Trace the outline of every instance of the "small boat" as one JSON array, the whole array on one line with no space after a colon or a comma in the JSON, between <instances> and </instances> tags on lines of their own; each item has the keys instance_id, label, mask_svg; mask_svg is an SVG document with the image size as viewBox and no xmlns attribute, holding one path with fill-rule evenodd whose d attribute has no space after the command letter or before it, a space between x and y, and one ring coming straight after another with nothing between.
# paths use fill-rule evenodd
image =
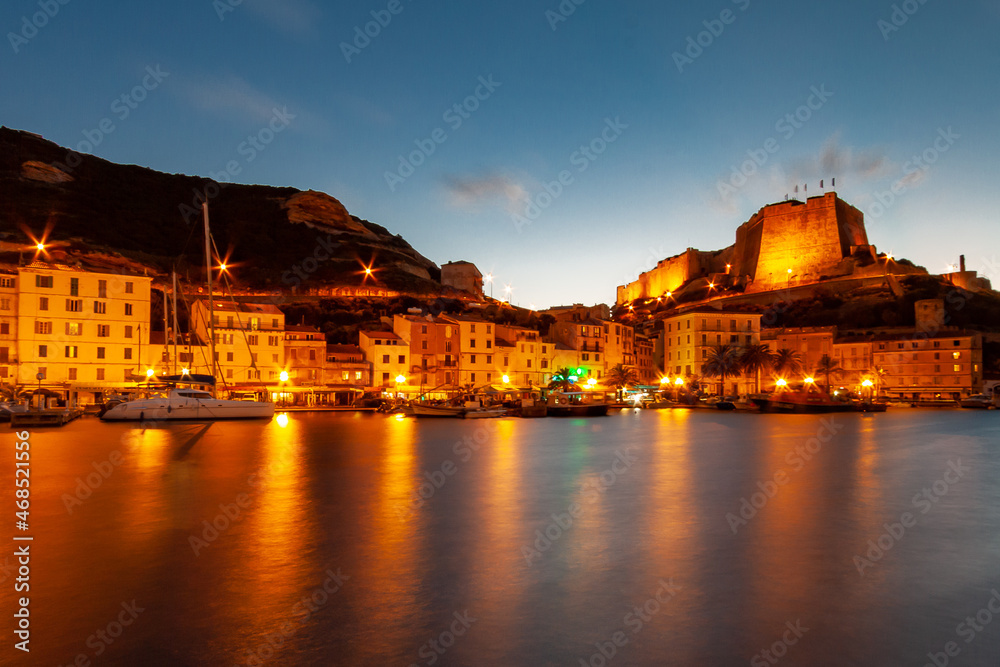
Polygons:
<instances>
[{"instance_id":1,"label":"small boat","mask_svg":"<svg viewBox=\"0 0 1000 667\"><path fill-rule=\"evenodd\" d=\"M550 392L547 407L548 416L563 417L604 416L608 415L609 405L604 402L588 400L585 393L572 391L567 392L559 391Z\"/></svg>"},{"instance_id":2,"label":"small boat","mask_svg":"<svg viewBox=\"0 0 1000 667\"><path fill-rule=\"evenodd\" d=\"M426 405L418 403L414 403L410 405L410 409L415 417L455 418L462 417L466 411L465 406L437 405Z\"/></svg>"},{"instance_id":3,"label":"small boat","mask_svg":"<svg viewBox=\"0 0 1000 667\"><path fill-rule=\"evenodd\" d=\"M960 407L968 409L991 409L995 407L992 398L985 394L973 395L961 401L960 402Z\"/></svg>"},{"instance_id":4,"label":"small boat","mask_svg":"<svg viewBox=\"0 0 1000 667\"><path fill-rule=\"evenodd\" d=\"M911 402L912 407L925 408L952 408L959 407L959 403L957 400L937 399L929 399L925 400L919 400Z\"/></svg>"},{"instance_id":5,"label":"small boat","mask_svg":"<svg viewBox=\"0 0 1000 667\"><path fill-rule=\"evenodd\" d=\"M762 412L810 414L828 413L853 411L855 407L850 403L836 400L819 392L795 391L783 391L767 397L755 396L751 400L759 406Z\"/></svg>"},{"instance_id":6,"label":"small boat","mask_svg":"<svg viewBox=\"0 0 1000 667\"><path fill-rule=\"evenodd\" d=\"M879 413L886 412L888 407L887 403L878 402L862 401L863 402L853 403L854 410L858 412Z\"/></svg>"},{"instance_id":7,"label":"small boat","mask_svg":"<svg viewBox=\"0 0 1000 667\"><path fill-rule=\"evenodd\" d=\"M548 408L546 402L536 395L531 395L521 399L519 404L515 409L517 416L524 418L542 418L548 416Z\"/></svg>"},{"instance_id":8,"label":"small boat","mask_svg":"<svg viewBox=\"0 0 1000 667\"><path fill-rule=\"evenodd\" d=\"M462 416L466 419L476 419L497 418L506 416L507 410L501 407L491 407L487 408L477 408L466 410Z\"/></svg>"}]
</instances>

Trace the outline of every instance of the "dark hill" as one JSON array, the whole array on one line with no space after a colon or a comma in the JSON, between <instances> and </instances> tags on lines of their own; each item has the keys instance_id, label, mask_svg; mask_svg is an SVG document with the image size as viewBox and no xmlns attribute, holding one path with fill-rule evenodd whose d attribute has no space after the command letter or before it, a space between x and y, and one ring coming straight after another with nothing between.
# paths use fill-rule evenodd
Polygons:
<instances>
[{"instance_id":1,"label":"dark hill","mask_svg":"<svg viewBox=\"0 0 1000 667\"><path fill-rule=\"evenodd\" d=\"M12 241L26 240L21 230L26 228L38 236L49 226L49 240L98 251L114 251L164 272L175 264L194 278L204 265L199 193L208 193L213 236L223 257L231 249L231 261L244 263L238 277L243 286L268 289L325 284L358 285L363 264L374 261L378 283L393 289L414 292L435 292L440 269L397 235L392 235L382 227L351 215L337 199L318 192L254 185L222 184L206 178L166 174L138 166L121 165L63 148L32 133L0 128L0 230ZM323 257L333 241L332 258L314 264L310 257ZM309 280L293 279L295 268L304 269Z\"/></svg>"}]
</instances>

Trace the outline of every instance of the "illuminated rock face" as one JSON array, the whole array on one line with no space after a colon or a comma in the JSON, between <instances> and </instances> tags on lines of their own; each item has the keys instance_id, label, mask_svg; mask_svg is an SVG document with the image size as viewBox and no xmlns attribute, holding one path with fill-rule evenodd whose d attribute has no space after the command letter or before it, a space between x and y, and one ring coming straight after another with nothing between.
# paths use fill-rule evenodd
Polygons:
<instances>
[{"instance_id":1,"label":"illuminated rock face","mask_svg":"<svg viewBox=\"0 0 1000 667\"><path fill-rule=\"evenodd\" d=\"M728 274L728 280L747 286L745 292L759 292L818 282L824 279L852 275L855 263L851 258L860 254L872 257L873 249L869 246L862 212L843 201L833 192L803 202L790 201L764 207L736 230L736 244L720 251L708 253L689 248L684 254L661 261L656 268L643 274L634 282L618 288L618 303L654 298L676 291L693 280Z\"/></svg>"}]
</instances>

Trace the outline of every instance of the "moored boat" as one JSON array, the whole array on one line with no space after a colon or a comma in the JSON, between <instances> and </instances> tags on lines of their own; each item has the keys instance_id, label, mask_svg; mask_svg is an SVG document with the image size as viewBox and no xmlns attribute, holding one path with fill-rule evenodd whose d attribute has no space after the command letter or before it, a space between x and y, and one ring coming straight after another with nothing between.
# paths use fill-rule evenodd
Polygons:
<instances>
[{"instance_id":1,"label":"moored boat","mask_svg":"<svg viewBox=\"0 0 1000 667\"><path fill-rule=\"evenodd\" d=\"M968 409L991 409L995 407L992 399L985 394L980 394L978 395L974 395L960 401L960 407Z\"/></svg>"},{"instance_id":2,"label":"moored boat","mask_svg":"<svg viewBox=\"0 0 1000 667\"><path fill-rule=\"evenodd\" d=\"M585 392L573 392L555 391L549 394L549 399L547 403L547 412L549 416L562 417L603 416L608 415L609 405L603 401L587 400Z\"/></svg>"},{"instance_id":3,"label":"moored boat","mask_svg":"<svg viewBox=\"0 0 1000 667\"><path fill-rule=\"evenodd\" d=\"M853 411L855 407L850 403L836 400L819 392L795 391L783 391L767 397L757 396L753 397L752 401L759 406L762 412L791 413L805 413L809 414L843 412Z\"/></svg>"},{"instance_id":4,"label":"moored boat","mask_svg":"<svg viewBox=\"0 0 1000 667\"><path fill-rule=\"evenodd\" d=\"M199 389L174 387L161 394L145 398L120 403L111 407L99 417L104 421L168 421L191 420L207 421L245 419L270 419L274 415L275 403L217 399L209 392Z\"/></svg>"}]
</instances>

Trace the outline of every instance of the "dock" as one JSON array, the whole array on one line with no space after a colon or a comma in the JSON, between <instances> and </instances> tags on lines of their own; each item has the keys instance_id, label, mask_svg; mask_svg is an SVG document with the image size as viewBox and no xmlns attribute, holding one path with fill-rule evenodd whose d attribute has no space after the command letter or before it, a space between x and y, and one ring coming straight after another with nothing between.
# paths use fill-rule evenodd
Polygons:
<instances>
[{"instance_id":1,"label":"dock","mask_svg":"<svg viewBox=\"0 0 1000 667\"><path fill-rule=\"evenodd\" d=\"M80 408L71 408L69 409L45 410L35 410L13 413L11 415L11 428L26 427L35 427L62 426L84 415L84 410Z\"/></svg>"}]
</instances>

